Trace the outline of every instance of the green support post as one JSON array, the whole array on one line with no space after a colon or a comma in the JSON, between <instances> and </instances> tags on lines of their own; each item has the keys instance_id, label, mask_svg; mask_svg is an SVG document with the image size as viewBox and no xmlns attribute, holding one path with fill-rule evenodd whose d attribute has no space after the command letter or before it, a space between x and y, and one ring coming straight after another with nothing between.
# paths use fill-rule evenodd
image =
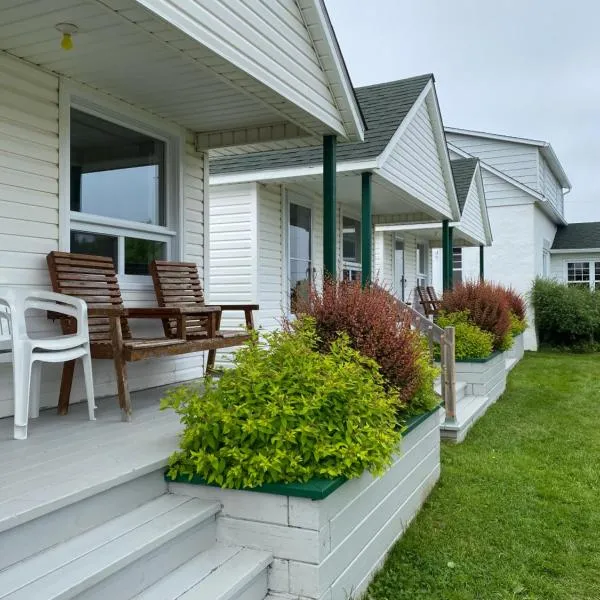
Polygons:
<instances>
[{"instance_id":1,"label":"green support post","mask_svg":"<svg viewBox=\"0 0 600 600\"><path fill-rule=\"evenodd\" d=\"M484 282L484 246L480 244L479 251L480 249L479 256L479 262L480 260L479 269L479 275L480 281Z\"/></svg>"},{"instance_id":2,"label":"green support post","mask_svg":"<svg viewBox=\"0 0 600 600\"><path fill-rule=\"evenodd\" d=\"M337 138L333 135L328 135L323 138L323 237L324 268L325 274L335 280L336 276L336 220L337 216L336 211L336 148Z\"/></svg>"},{"instance_id":3,"label":"green support post","mask_svg":"<svg viewBox=\"0 0 600 600\"><path fill-rule=\"evenodd\" d=\"M449 221L445 219L442 223L442 257L443 279L443 290L449 289L449 280L448 267L449 263L448 259L449 237Z\"/></svg>"},{"instance_id":4,"label":"green support post","mask_svg":"<svg viewBox=\"0 0 600 600\"><path fill-rule=\"evenodd\" d=\"M364 172L362 175L362 198L361 207L362 211L361 226L362 232L361 239L361 254L362 264L361 281L363 288L371 283L372 273L372 172Z\"/></svg>"},{"instance_id":5,"label":"green support post","mask_svg":"<svg viewBox=\"0 0 600 600\"><path fill-rule=\"evenodd\" d=\"M453 227L449 227L448 234L449 239L448 242L449 249L448 256L448 266L449 284L448 289L452 290L454 285L453 276L453 232Z\"/></svg>"}]
</instances>

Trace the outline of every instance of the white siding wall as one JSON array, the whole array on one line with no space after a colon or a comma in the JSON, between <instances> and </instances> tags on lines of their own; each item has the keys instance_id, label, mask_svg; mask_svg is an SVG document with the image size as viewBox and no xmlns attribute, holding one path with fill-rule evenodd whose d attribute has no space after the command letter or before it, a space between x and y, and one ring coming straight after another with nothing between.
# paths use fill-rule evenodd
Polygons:
<instances>
[{"instance_id":1,"label":"white siding wall","mask_svg":"<svg viewBox=\"0 0 600 600\"><path fill-rule=\"evenodd\" d=\"M0 76L3 88L0 97L0 285L49 288L50 284L45 259L47 253L58 248L59 199L58 194L58 158L59 138L58 79L25 63L0 54ZM203 238L204 157L193 153L192 135L188 134L183 166L185 214L184 248L185 258L198 263L202 275ZM200 376L204 370L202 354L170 359L159 359L128 364L130 390L142 389ZM43 407L56 406L61 370L60 365L43 365L41 403ZM95 394L99 397L117 393L112 362L95 360L94 365ZM13 414L12 385L12 370L10 365L0 365L0 417ZM156 305L152 285L132 285L123 288L124 300L130 305ZM29 319L29 331L41 334L58 331L58 326L41 316ZM76 402L84 397L81 373L78 364L71 399Z\"/></svg>"},{"instance_id":2,"label":"white siding wall","mask_svg":"<svg viewBox=\"0 0 600 600\"><path fill-rule=\"evenodd\" d=\"M374 261L372 271L374 277L382 286L387 287L394 288L395 283L394 278L394 234L390 232L375 231L373 239L374 247Z\"/></svg>"},{"instance_id":3,"label":"white siding wall","mask_svg":"<svg viewBox=\"0 0 600 600\"><path fill-rule=\"evenodd\" d=\"M475 180L473 180L467 198L461 219L461 229L481 243L485 243L485 232L479 194Z\"/></svg>"},{"instance_id":4,"label":"white siding wall","mask_svg":"<svg viewBox=\"0 0 600 600\"><path fill-rule=\"evenodd\" d=\"M402 188L412 195L424 201L436 210L444 214L450 214L450 206L440 158L432 124L425 102L420 108L381 168L381 174L397 186Z\"/></svg>"},{"instance_id":5,"label":"white siding wall","mask_svg":"<svg viewBox=\"0 0 600 600\"><path fill-rule=\"evenodd\" d=\"M557 230L557 226L536 204L534 212L534 270L535 277L544 275L543 261L544 249L551 248Z\"/></svg>"},{"instance_id":6,"label":"white siding wall","mask_svg":"<svg viewBox=\"0 0 600 600\"><path fill-rule=\"evenodd\" d=\"M273 185L267 186L259 185L259 257L258 264L260 269L258 279L259 296L258 300L260 307L258 325L272 331L280 327L281 320L287 305L285 278L287 254L285 246L285 237L283 228L284 208L281 186Z\"/></svg>"},{"instance_id":7,"label":"white siding wall","mask_svg":"<svg viewBox=\"0 0 600 600\"><path fill-rule=\"evenodd\" d=\"M542 193L552 204L561 215L564 215L564 199L562 187L548 165L547 161L540 155L539 161L540 171L540 178L542 189Z\"/></svg>"},{"instance_id":8,"label":"white siding wall","mask_svg":"<svg viewBox=\"0 0 600 600\"><path fill-rule=\"evenodd\" d=\"M538 173L538 147L518 143L493 140L458 134L447 133L447 141L458 147L526 185L536 190L541 191Z\"/></svg>"}]
</instances>

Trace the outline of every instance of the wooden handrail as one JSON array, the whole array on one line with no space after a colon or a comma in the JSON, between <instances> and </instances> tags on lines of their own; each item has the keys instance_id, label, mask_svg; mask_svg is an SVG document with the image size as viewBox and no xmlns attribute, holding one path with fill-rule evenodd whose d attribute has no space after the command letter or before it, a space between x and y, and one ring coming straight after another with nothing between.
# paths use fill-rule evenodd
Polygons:
<instances>
[{"instance_id":1,"label":"wooden handrail","mask_svg":"<svg viewBox=\"0 0 600 600\"><path fill-rule=\"evenodd\" d=\"M433 344L437 342L440 346L441 384L441 393L445 408L447 421L456 421L456 392L455 361L455 332L454 327L441 328L430 319L395 297L398 307L403 317L415 329L422 333L427 338L431 356L433 361Z\"/></svg>"}]
</instances>

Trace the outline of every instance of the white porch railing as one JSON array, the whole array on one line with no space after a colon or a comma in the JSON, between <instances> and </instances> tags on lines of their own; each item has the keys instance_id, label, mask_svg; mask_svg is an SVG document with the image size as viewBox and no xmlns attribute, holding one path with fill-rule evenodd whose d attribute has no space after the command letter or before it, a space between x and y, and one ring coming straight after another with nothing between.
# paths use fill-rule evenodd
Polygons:
<instances>
[{"instance_id":1,"label":"white porch railing","mask_svg":"<svg viewBox=\"0 0 600 600\"><path fill-rule=\"evenodd\" d=\"M455 332L454 327L441 328L428 318L397 298L395 299L407 322L427 338L431 355L433 359L433 347L434 343L440 344L441 384L441 393L445 408L447 421L452 421L456 419L456 395L455 354Z\"/></svg>"}]
</instances>

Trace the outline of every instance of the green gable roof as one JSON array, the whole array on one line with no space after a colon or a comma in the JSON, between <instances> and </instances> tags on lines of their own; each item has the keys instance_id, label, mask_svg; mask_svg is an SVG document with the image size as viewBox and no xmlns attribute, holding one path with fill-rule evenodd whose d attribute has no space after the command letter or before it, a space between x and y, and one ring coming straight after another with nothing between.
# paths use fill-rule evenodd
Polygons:
<instances>
[{"instance_id":1,"label":"green gable roof","mask_svg":"<svg viewBox=\"0 0 600 600\"><path fill-rule=\"evenodd\" d=\"M364 142L338 144L337 149L337 162L374 159L382 153L429 81L433 79L433 75L428 74L412 78L368 86L356 89L356 94L367 125ZM322 145L310 147L260 152L237 155L220 159L211 160L210 167L211 174L226 174L322 164Z\"/></svg>"},{"instance_id":2,"label":"green gable roof","mask_svg":"<svg viewBox=\"0 0 600 600\"><path fill-rule=\"evenodd\" d=\"M479 159L475 158L464 158L451 161L452 172L460 210L462 215L468 194L475 172Z\"/></svg>"},{"instance_id":3,"label":"green gable roof","mask_svg":"<svg viewBox=\"0 0 600 600\"><path fill-rule=\"evenodd\" d=\"M600 222L583 222L581 223L571 223L558 229L553 244L552 249L557 250L566 250L600 248Z\"/></svg>"}]
</instances>

